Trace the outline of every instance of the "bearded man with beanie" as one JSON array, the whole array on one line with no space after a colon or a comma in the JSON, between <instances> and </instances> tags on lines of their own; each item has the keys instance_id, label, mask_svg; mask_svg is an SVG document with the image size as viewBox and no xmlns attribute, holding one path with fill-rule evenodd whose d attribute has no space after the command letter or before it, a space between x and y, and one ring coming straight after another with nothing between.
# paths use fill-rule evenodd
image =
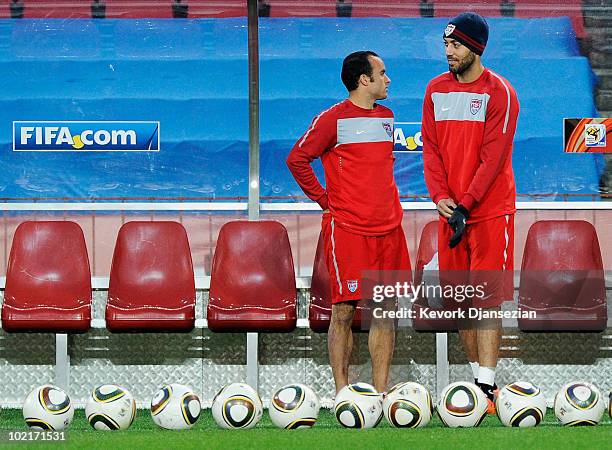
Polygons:
<instances>
[{"instance_id":1,"label":"bearded man with beanie","mask_svg":"<svg viewBox=\"0 0 612 450\"><path fill-rule=\"evenodd\" d=\"M424 175L429 193L439 212L438 251L440 278L446 273L462 271L470 284L484 286L484 295L476 296L467 304L461 305L496 312L503 302L513 299L513 261L515 198L516 194L512 163L512 147L519 110L517 95L509 82L503 77L482 65L481 58L488 41L489 29L486 20L477 14L468 12L451 19L444 31L443 38L449 70L429 81L424 98L422 124ZM459 324L459 333L476 383L489 398L489 412L494 413L495 374L501 338L501 319L482 320L462 319Z\"/></svg>"}]
</instances>

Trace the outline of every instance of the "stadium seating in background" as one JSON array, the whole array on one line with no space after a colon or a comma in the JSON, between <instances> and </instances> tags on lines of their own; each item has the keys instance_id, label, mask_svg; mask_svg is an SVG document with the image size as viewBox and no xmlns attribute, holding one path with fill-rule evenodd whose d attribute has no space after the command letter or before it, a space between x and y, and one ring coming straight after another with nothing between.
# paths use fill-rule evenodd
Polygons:
<instances>
[{"instance_id":1,"label":"stadium seating in background","mask_svg":"<svg viewBox=\"0 0 612 450\"><path fill-rule=\"evenodd\" d=\"M310 290L309 315L309 324L311 329L315 332L327 332L329 327L331 316L331 307L332 303L331 298L331 289L329 273L325 259L324 242L320 233L317 245L313 267L313 272ZM353 331L363 331L361 325L362 307L359 305L354 316L352 326Z\"/></svg>"},{"instance_id":2,"label":"stadium seating in background","mask_svg":"<svg viewBox=\"0 0 612 450\"><path fill-rule=\"evenodd\" d=\"M82 18L91 18L91 1L85 0L76 1L64 0L23 0L23 18L69 18L73 19Z\"/></svg>"},{"instance_id":3,"label":"stadium seating in background","mask_svg":"<svg viewBox=\"0 0 612 450\"><path fill-rule=\"evenodd\" d=\"M590 222L575 220L550 220L536 222L530 227L526 240L521 269L521 275L519 291L519 306L522 312L533 311L538 315L535 319L519 318L518 323L521 331L604 331L607 323L607 310L604 271L598 239L595 228Z\"/></svg>"},{"instance_id":4,"label":"stadium seating in background","mask_svg":"<svg viewBox=\"0 0 612 450\"><path fill-rule=\"evenodd\" d=\"M213 18L218 17L234 17L247 16L247 0L187 0L188 8L188 16L191 18L202 18L209 17Z\"/></svg>"},{"instance_id":5,"label":"stadium seating in background","mask_svg":"<svg viewBox=\"0 0 612 450\"><path fill-rule=\"evenodd\" d=\"M299 1L275 0L265 0L270 6L270 17L336 17L336 0L303 0Z\"/></svg>"},{"instance_id":6,"label":"stadium seating in background","mask_svg":"<svg viewBox=\"0 0 612 450\"><path fill-rule=\"evenodd\" d=\"M105 5L105 18L121 18L125 19L138 18L172 18L172 0L102 0Z\"/></svg>"},{"instance_id":7,"label":"stadium seating in background","mask_svg":"<svg viewBox=\"0 0 612 450\"><path fill-rule=\"evenodd\" d=\"M33 159L13 151L12 127L0 128L0 149L5 155L0 185L6 198L37 198L50 195L39 186L54 186L53 196L76 198L123 197L247 197L249 183L243 171L248 158L248 79L246 18L236 18L196 20L20 20L6 21L0 31L0 71L6 88L0 98L0 122L9 123L18 118L53 120L97 119L161 121L162 151L154 155L135 152L120 155L99 152L95 154L40 152ZM303 194L284 164L287 152L317 114L347 95L338 77L343 55L368 47L383 55L392 83L386 105L394 111L397 122L420 122L423 96L427 81L446 70L441 36L446 18L334 18L260 19L260 82L261 196L288 200L303 199ZM563 117L596 117L593 93L595 78L587 59L580 56L569 17L540 19L490 18L491 38L484 57L486 66L504 75L515 87L522 106L515 141L513 161L519 195L554 194L553 200L580 199L579 195L597 196L603 163L601 155L569 155L562 152ZM397 153L396 178L402 196L426 196L420 153ZM108 163L119 169L108 173ZM371 31L364 41L363 29Z\"/></svg>"},{"instance_id":8,"label":"stadium seating in background","mask_svg":"<svg viewBox=\"0 0 612 450\"><path fill-rule=\"evenodd\" d=\"M418 247L415 268L414 286L419 286L423 280L423 274L425 265L429 263L437 252L438 246L438 221L436 220L426 224L422 231ZM433 311L437 309L431 307L435 304L430 305L428 299L424 296L419 296L414 302L412 306L414 317L412 321L413 328L417 331L440 332L453 331L457 331L457 323L456 319L432 319L422 316L421 313L426 307ZM436 310L444 310L440 308Z\"/></svg>"},{"instance_id":9,"label":"stadium seating in background","mask_svg":"<svg viewBox=\"0 0 612 450\"><path fill-rule=\"evenodd\" d=\"M283 225L274 221L233 221L225 224L220 230L213 258L207 317L209 329L216 332L289 332L295 329L297 320L297 294L293 259L287 231Z\"/></svg>"},{"instance_id":10,"label":"stadium seating in background","mask_svg":"<svg viewBox=\"0 0 612 450\"><path fill-rule=\"evenodd\" d=\"M110 275L106 316L106 327L113 332L187 332L193 329L195 324L195 301L196 297L193 266L188 238L184 228L179 222L165 221L133 221L123 225L118 233Z\"/></svg>"},{"instance_id":11,"label":"stadium seating in background","mask_svg":"<svg viewBox=\"0 0 612 450\"><path fill-rule=\"evenodd\" d=\"M394 1L384 0L352 0L352 17L420 17L420 0L398 0Z\"/></svg>"},{"instance_id":12,"label":"stadium seating in background","mask_svg":"<svg viewBox=\"0 0 612 450\"><path fill-rule=\"evenodd\" d=\"M77 223L68 221L27 221L20 224L15 231L8 264L2 311L2 328L8 332L32 332L83 333L90 329L92 293L89 261L83 231Z\"/></svg>"},{"instance_id":13,"label":"stadium seating in background","mask_svg":"<svg viewBox=\"0 0 612 450\"><path fill-rule=\"evenodd\" d=\"M434 6L434 17L453 17L463 12L468 11L476 12L481 15L487 17L497 17L501 15L501 9L500 0L467 0L463 1L445 0L432 0L431 2Z\"/></svg>"}]
</instances>

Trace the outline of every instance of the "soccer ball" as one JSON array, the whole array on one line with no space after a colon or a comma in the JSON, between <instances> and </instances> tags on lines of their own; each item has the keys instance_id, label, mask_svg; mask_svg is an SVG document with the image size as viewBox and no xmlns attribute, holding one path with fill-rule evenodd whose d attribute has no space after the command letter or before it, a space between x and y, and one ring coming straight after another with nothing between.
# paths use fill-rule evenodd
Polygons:
<instances>
[{"instance_id":1,"label":"soccer ball","mask_svg":"<svg viewBox=\"0 0 612 450\"><path fill-rule=\"evenodd\" d=\"M480 388L474 384L469 382L456 382L450 384L442 391L437 409L438 414L443 423L447 426L452 428L463 427L474 427L479 426L486 416L487 412L487 398Z\"/></svg>"},{"instance_id":2,"label":"soccer ball","mask_svg":"<svg viewBox=\"0 0 612 450\"><path fill-rule=\"evenodd\" d=\"M528 382L523 382L519 381L507 385L500 390L496 400L496 411L500 420L505 426L512 427L532 427L538 425L543 419L546 413L546 400L539 388Z\"/></svg>"},{"instance_id":3,"label":"soccer ball","mask_svg":"<svg viewBox=\"0 0 612 450\"><path fill-rule=\"evenodd\" d=\"M341 425L347 428L375 428L383 417L382 406L382 395L377 392L374 387L366 383L358 382L359 383L350 384L341 389L336 396L334 408L336 418Z\"/></svg>"},{"instance_id":4,"label":"soccer ball","mask_svg":"<svg viewBox=\"0 0 612 450\"><path fill-rule=\"evenodd\" d=\"M93 390L86 403L85 412L87 419L92 427L97 430L113 430L128 429L133 422L136 412L136 403L134 397L124 387L108 384L99 386Z\"/></svg>"},{"instance_id":5,"label":"soccer ball","mask_svg":"<svg viewBox=\"0 0 612 450\"><path fill-rule=\"evenodd\" d=\"M151 413L153 421L159 426L166 429L176 430L189 429L195 424L199 417L201 410L201 406L199 398L190 388L180 384L173 383L164 386L156 392L151 401Z\"/></svg>"},{"instance_id":6,"label":"soccer ball","mask_svg":"<svg viewBox=\"0 0 612 450\"><path fill-rule=\"evenodd\" d=\"M43 385L32 390L27 396L24 401L23 408L23 414L26 424L33 429L42 430L55 430L60 431L68 427L73 419L74 411L70 398L61 388L51 385Z\"/></svg>"},{"instance_id":7,"label":"soccer ball","mask_svg":"<svg viewBox=\"0 0 612 450\"><path fill-rule=\"evenodd\" d=\"M562 387L558 392L555 398L554 405L555 415L562 425L567 426L593 426L598 424L602 417L605 410L605 403L599 390L593 385L587 382L571 382Z\"/></svg>"},{"instance_id":8,"label":"soccer ball","mask_svg":"<svg viewBox=\"0 0 612 450\"><path fill-rule=\"evenodd\" d=\"M221 427L227 429L246 429L254 427L261 419L263 412L263 405L259 394L249 385L242 383L233 383L223 387L213 400L212 411L213 417L216 423Z\"/></svg>"},{"instance_id":9,"label":"soccer ball","mask_svg":"<svg viewBox=\"0 0 612 450\"><path fill-rule=\"evenodd\" d=\"M418 383L412 382L405 382L397 384L389 390L386 396L383 400L383 410L386 418L390 425L400 428L417 428L426 426L429 422L432 416L433 408L431 396L427 389Z\"/></svg>"},{"instance_id":10,"label":"soccer ball","mask_svg":"<svg viewBox=\"0 0 612 450\"><path fill-rule=\"evenodd\" d=\"M269 409L270 419L277 427L286 429L309 428L315 424L319 413L320 405L319 399L313 390L302 384L296 383L282 387L275 392L271 400Z\"/></svg>"}]
</instances>

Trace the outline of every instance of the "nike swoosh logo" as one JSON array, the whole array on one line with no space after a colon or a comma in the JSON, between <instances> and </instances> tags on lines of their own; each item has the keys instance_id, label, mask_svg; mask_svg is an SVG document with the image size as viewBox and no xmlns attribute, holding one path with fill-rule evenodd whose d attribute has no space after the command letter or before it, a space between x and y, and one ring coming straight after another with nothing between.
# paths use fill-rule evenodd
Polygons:
<instances>
[{"instance_id":1,"label":"nike swoosh logo","mask_svg":"<svg viewBox=\"0 0 612 450\"><path fill-rule=\"evenodd\" d=\"M442 111L446 111L450 110L450 107L446 108L444 108L443 106Z\"/></svg>"},{"instance_id":2,"label":"nike swoosh logo","mask_svg":"<svg viewBox=\"0 0 612 450\"><path fill-rule=\"evenodd\" d=\"M360 130L356 131L356 133L357 135L362 134L368 132L365 130Z\"/></svg>"}]
</instances>

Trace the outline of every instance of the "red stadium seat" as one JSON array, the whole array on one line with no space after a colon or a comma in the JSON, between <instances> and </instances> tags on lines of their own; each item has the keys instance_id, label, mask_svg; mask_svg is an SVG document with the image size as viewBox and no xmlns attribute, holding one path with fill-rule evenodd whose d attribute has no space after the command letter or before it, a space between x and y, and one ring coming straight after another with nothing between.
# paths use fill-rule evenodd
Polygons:
<instances>
[{"instance_id":1,"label":"red stadium seat","mask_svg":"<svg viewBox=\"0 0 612 450\"><path fill-rule=\"evenodd\" d=\"M453 17L465 11L475 12L485 17L499 17L501 14L500 0L477 0L461 1L459 2L451 0L437 0L429 2L434 4L434 17Z\"/></svg>"},{"instance_id":2,"label":"red stadium seat","mask_svg":"<svg viewBox=\"0 0 612 450\"><path fill-rule=\"evenodd\" d=\"M521 269L519 296L519 306L521 312L532 311L538 316L534 319L518 318L519 328L524 331L604 331L607 323L607 312L605 282L602 260L597 234L592 224L586 221L574 220L561 221L551 220L535 222L530 228L526 240Z\"/></svg>"},{"instance_id":3,"label":"red stadium seat","mask_svg":"<svg viewBox=\"0 0 612 450\"><path fill-rule=\"evenodd\" d=\"M417 257L415 269L415 274L414 285L419 286L423 279L423 269L425 265L431 261L438 248L438 220L426 224L422 231L417 252ZM412 305L412 309L414 316L412 324L416 331L444 332L449 331L457 331L457 321L454 319L432 319L420 316L424 308L429 308L428 299L424 296L419 296Z\"/></svg>"},{"instance_id":4,"label":"red stadium seat","mask_svg":"<svg viewBox=\"0 0 612 450\"><path fill-rule=\"evenodd\" d=\"M107 328L113 332L151 332L180 331L187 332L193 329L195 324L195 288L194 275L190 249L186 231L180 223L169 221L157 221L149 222L133 221L123 225L119 231L114 252L110 276L106 317Z\"/></svg>"},{"instance_id":5,"label":"red stadium seat","mask_svg":"<svg viewBox=\"0 0 612 450\"><path fill-rule=\"evenodd\" d=\"M77 223L66 221L28 221L19 225L15 232L7 269L5 295L2 310L2 327L8 332L33 332L82 333L90 329L92 292L89 261L83 232Z\"/></svg>"},{"instance_id":6,"label":"red stadium seat","mask_svg":"<svg viewBox=\"0 0 612 450\"><path fill-rule=\"evenodd\" d=\"M582 0L515 0L515 17L553 17L568 16L571 20L575 32L577 37L581 38L585 37L585 32L582 8Z\"/></svg>"},{"instance_id":7,"label":"red stadium seat","mask_svg":"<svg viewBox=\"0 0 612 450\"><path fill-rule=\"evenodd\" d=\"M394 1L388 0L352 0L352 17L420 17L420 0L398 0Z\"/></svg>"},{"instance_id":8,"label":"red stadium seat","mask_svg":"<svg viewBox=\"0 0 612 450\"><path fill-rule=\"evenodd\" d=\"M321 233L320 233L315 256L310 292L309 317L309 324L311 329L315 332L328 332L331 316L331 290L329 274L325 260L324 245ZM362 331L361 323L362 307L358 305L353 321L352 327L354 331Z\"/></svg>"},{"instance_id":9,"label":"red stadium seat","mask_svg":"<svg viewBox=\"0 0 612 450\"><path fill-rule=\"evenodd\" d=\"M287 231L283 225L274 221L232 221L224 225L220 230L213 259L207 319L209 328L217 332L289 332L295 329L297 320L296 303L297 295L293 260Z\"/></svg>"},{"instance_id":10,"label":"red stadium seat","mask_svg":"<svg viewBox=\"0 0 612 450\"><path fill-rule=\"evenodd\" d=\"M247 6L247 1L243 0L188 0L188 16L191 18L199 18L208 17L212 18L233 17L246 17L248 13Z\"/></svg>"},{"instance_id":11,"label":"red stadium seat","mask_svg":"<svg viewBox=\"0 0 612 450\"><path fill-rule=\"evenodd\" d=\"M106 10L106 18L126 18L173 18L172 7L172 0L105 0Z\"/></svg>"},{"instance_id":12,"label":"red stadium seat","mask_svg":"<svg viewBox=\"0 0 612 450\"><path fill-rule=\"evenodd\" d=\"M92 1L88 0L24 0L24 18L91 18L91 7Z\"/></svg>"},{"instance_id":13,"label":"red stadium seat","mask_svg":"<svg viewBox=\"0 0 612 450\"><path fill-rule=\"evenodd\" d=\"M270 17L336 17L336 0L306 0L302 1L272 0L267 0L267 2L270 6Z\"/></svg>"}]
</instances>

